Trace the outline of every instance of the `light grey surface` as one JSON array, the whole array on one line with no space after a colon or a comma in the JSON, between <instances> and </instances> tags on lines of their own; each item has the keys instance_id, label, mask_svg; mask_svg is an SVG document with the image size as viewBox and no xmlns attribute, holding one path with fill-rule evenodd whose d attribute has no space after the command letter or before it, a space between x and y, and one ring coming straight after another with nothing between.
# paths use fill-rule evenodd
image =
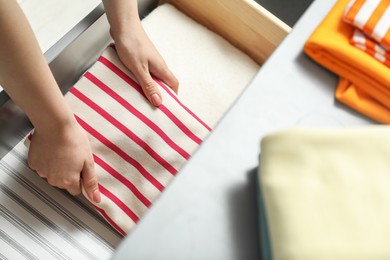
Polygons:
<instances>
[{"instance_id":1,"label":"light grey surface","mask_svg":"<svg viewBox=\"0 0 390 260\"><path fill-rule=\"evenodd\" d=\"M309 8L290 34L266 63L244 93L189 162L142 219L134 230L121 244L114 259L214 259L260 259L258 233L257 209L255 205L254 180L253 176L257 171L260 139L267 134L279 130L299 126L322 127L345 127L372 124L373 122L336 102L333 94L337 83L337 77L313 62L302 51L305 41L337 0L317 0Z\"/></svg>"}]
</instances>

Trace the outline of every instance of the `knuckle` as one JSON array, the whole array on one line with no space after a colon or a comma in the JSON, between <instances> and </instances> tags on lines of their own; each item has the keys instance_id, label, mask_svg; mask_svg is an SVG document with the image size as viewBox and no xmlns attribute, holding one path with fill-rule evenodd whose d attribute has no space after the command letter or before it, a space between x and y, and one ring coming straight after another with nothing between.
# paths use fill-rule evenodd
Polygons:
<instances>
[{"instance_id":1,"label":"knuckle","mask_svg":"<svg viewBox=\"0 0 390 260\"><path fill-rule=\"evenodd\" d=\"M67 189L68 192L73 196L79 195L81 192L81 190L79 189Z\"/></svg>"},{"instance_id":2,"label":"knuckle","mask_svg":"<svg viewBox=\"0 0 390 260\"><path fill-rule=\"evenodd\" d=\"M43 178L47 178L45 177L47 176L40 171L36 171L36 173L37 173L39 177Z\"/></svg>"},{"instance_id":3,"label":"knuckle","mask_svg":"<svg viewBox=\"0 0 390 260\"><path fill-rule=\"evenodd\" d=\"M27 161L28 165L31 169L36 170L36 160L34 159L30 156L29 156Z\"/></svg>"},{"instance_id":4,"label":"knuckle","mask_svg":"<svg viewBox=\"0 0 390 260\"><path fill-rule=\"evenodd\" d=\"M58 183L56 179L50 176L47 176L47 181L50 185L54 186L59 187Z\"/></svg>"},{"instance_id":5,"label":"knuckle","mask_svg":"<svg viewBox=\"0 0 390 260\"><path fill-rule=\"evenodd\" d=\"M93 160L89 160L85 162L85 166L83 166L90 170L94 169L94 160L92 159Z\"/></svg>"},{"instance_id":6,"label":"knuckle","mask_svg":"<svg viewBox=\"0 0 390 260\"><path fill-rule=\"evenodd\" d=\"M74 183L72 180L68 179L63 179L59 182L61 186L62 187L66 189L70 189L69 188L73 187Z\"/></svg>"},{"instance_id":7,"label":"knuckle","mask_svg":"<svg viewBox=\"0 0 390 260\"><path fill-rule=\"evenodd\" d=\"M84 185L85 189L89 190L92 189L96 189L94 188L98 185L98 181L97 176L94 176L86 180L84 180Z\"/></svg>"},{"instance_id":8,"label":"knuckle","mask_svg":"<svg viewBox=\"0 0 390 260\"><path fill-rule=\"evenodd\" d=\"M151 94L156 91L156 89L154 81L148 81L144 84L143 88L145 92L146 93Z\"/></svg>"}]
</instances>

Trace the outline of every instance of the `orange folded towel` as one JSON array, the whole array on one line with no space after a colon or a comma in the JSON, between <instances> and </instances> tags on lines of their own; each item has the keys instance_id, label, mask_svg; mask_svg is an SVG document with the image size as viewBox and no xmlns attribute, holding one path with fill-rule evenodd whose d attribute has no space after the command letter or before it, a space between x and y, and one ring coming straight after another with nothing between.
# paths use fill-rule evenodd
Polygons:
<instances>
[{"instance_id":1,"label":"orange folded towel","mask_svg":"<svg viewBox=\"0 0 390 260\"><path fill-rule=\"evenodd\" d=\"M357 28L354 32L353 36L350 41L351 44L367 53L387 66L390 67L390 52L385 49L384 47L365 35L359 30Z\"/></svg>"},{"instance_id":2,"label":"orange folded towel","mask_svg":"<svg viewBox=\"0 0 390 260\"><path fill-rule=\"evenodd\" d=\"M385 106L373 98L365 92L361 90L361 88L357 87L351 82L344 78L340 78L336 91L336 99L357 111L375 120L386 124L390 124L390 112L389 108Z\"/></svg>"},{"instance_id":3,"label":"orange folded towel","mask_svg":"<svg viewBox=\"0 0 390 260\"><path fill-rule=\"evenodd\" d=\"M344 21L353 25L361 30L367 35L382 45L387 49L390 49L390 0L352 0L348 6L345 12L344 17Z\"/></svg>"},{"instance_id":4,"label":"orange folded towel","mask_svg":"<svg viewBox=\"0 0 390 260\"><path fill-rule=\"evenodd\" d=\"M327 16L308 39L304 47L304 51L313 59L320 64L337 74L343 79L340 83L340 88L343 87L343 93L350 93L344 90L347 84L347 89L352 89L354 93L365 93L362 95L356 95L351 100L349 95L336 95L337 99L364 114L383 123L390 123L390 116L387 110L390 110L390 73L389 68L366 53L351 45L350 42L355 28L343 21L343 14L350 0L339 0ZM360 102L362 96L371 98ZM381 107L386 109L375 109Z\"/></svg>"}]
</instances>

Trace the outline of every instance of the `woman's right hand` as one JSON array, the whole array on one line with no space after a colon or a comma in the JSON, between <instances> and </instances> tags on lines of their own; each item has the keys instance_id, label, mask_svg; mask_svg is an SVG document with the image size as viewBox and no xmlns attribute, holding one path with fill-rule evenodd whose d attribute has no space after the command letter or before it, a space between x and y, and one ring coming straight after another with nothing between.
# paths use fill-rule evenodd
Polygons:
<instances>
[{"instance_id":1,"label":"woman's right hand","mask_svg":"<svg viewBox=\"0 0 390 260\"><path fill-rule=\"evenodd\" d=\"M81 191L82 184L89 198L96 203L100 202L100 193L98 187L98 181L94 167L94 162L89 141L85 132L78 124L75 120L70 123L57 129L48 127L47 131L40 132L38 129L36 129L31 140L28 158L29 166L36 171L39 176L47 179L48 183L62 189L66 189L71 195L78 195Z\"/></svg>"}]
</instances>

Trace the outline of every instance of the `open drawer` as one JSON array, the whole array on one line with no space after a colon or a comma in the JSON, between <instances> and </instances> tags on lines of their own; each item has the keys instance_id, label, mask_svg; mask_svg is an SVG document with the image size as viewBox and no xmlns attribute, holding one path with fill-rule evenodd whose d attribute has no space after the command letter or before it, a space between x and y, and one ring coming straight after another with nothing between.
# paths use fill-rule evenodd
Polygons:
<instances>
[{"instance_id":1,"label":"open drawer","mask_svg":"<svg viewBox=\"0 0 390 260\"><path fill-rule=\"evenodd\" d=\"M208 0L186 1L166 1L173 5L190 17L223 37L254 60L257 64L262 64L268 57L288 32L289 28L268 12L252 1L231 0L215 1ZM101 17L86 30L79 35L69 44L50 62L50 66L64 93L79 78L90 65L96 57L107 45L110 40L108 37L108 25L105 18ZM15 121L21 115L16 111L12 117L8 117L8 121ZM12 101L7 104L0 109L8 109L12 114ZM0 138L6 137L5 131L0 131ZM19 124L15 124L19 130L23 128ZM13 146L7 143L7 149L11 149ZM0 130L5 124L0 123ZM24 137L22 132L18 138ZM27 132L31 126L26 126ZM80 231L75 229L75 233Z\"/></svg>"},{"instance_id":2,"label":"open drawer","mask_svg":"<svg viewBox=\"0 0 390 260\"><path fill-rule=\"evenodd\" d=\"M168 3L173 5L193 19L226 39L260 65L264 62L287 34L291 29L276 17L252 0L199 0L195 1L181 0L144 0L139 2L140 16L144 17L159 4ZM94 9L70 31L65 35L45 53L46 58L55 77L63 93L69 89L91 65L111 40L108 32L109 26L106 20L102 3ZM4 91L0 90L0 128L0 159L24 136L31 130L31 126L23 115L8 98Z\"/></svg>"},{"instance_id":3,"label":"open drawer","mask_svg":"<svg viewBox=\"0 0 390 260\"><path fill-rule=\"evenodd\" d=\"M248 55L259 64L263 63L280 43L291 29L291 28L253 0L199 0L195 1L183 0L161 0L160 3L170 3L201 24L207 27L216 33L222 36L235 46Z\"/></svg>"},{"instance_id":4,"label":"open drawer","mask_svg":"<svg viewBox=\"0 0 390 260\"><path fill-rule=\"evenodd\" d=\"M289 27L252 0L237 0L211 1L203 0L195 1L173 0L161 0L159 6L142 20L145 30L180 82L179 98L211 127L215 126L257 73L260 67L289 31Z\"/></svg>"}]
</instances>

